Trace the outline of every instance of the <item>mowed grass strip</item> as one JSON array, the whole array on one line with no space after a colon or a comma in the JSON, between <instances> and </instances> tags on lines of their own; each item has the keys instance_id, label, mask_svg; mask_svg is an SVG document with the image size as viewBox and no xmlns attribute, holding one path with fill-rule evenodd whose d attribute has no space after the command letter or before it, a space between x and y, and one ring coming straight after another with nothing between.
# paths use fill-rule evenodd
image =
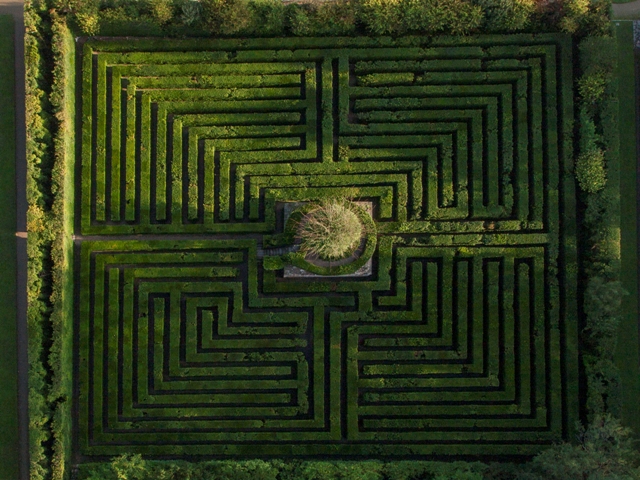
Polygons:
<instances>
[{"instance_id":1,"label":"mowed grass strip","mask_svg":"<svg viewBox=\"0 0 640 480\"><path fill-rule=\"evenodd\" d=\"M18 479L18 426L17 401L16 300L16 236L15 141L14 63L14 30L13 17L6 15L0 15L0 64L4 65L0 73L0 266L0 430L3 436L0 452L0 479Z\"/></svg>"},{"instance_id":2,"label":"mowed grass strip","mask_svg":"<svg viewBox=\"0 0 640 480\"><path fill-rule=\"evenodd\" d=\"M640 409L638 401L640 397L639 347L638 328L638 255L637 232L637 151L636 96L636 71L634 49L633 26L632 22L619 22L616 27L618 57L619 107L620 153L620 206L621 250L621 280L625 289L630 294L624 296L622 302L622 315L616 357L621 376L623 400L622 418L625 424L632 428L635 432L640 433Z\"/></svg>"}]
</instances>

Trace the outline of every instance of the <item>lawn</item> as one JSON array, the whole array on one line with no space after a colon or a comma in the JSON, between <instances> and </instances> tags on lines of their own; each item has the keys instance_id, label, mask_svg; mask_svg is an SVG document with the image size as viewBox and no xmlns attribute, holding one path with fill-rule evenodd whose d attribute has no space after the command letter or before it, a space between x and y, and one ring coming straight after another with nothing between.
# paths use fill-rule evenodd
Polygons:
<instances>
[{"instance_id":1,"label":"lawn","mask_svg":"<svg viewBox=\"0 0 640 480\"><path fill-rule=\"evenodd\" d=\"M0 204L0 262L2 266L0 278L0 354L0 404L2 408L0 415L0 430L3 436L0 452L0 477L9 479L18 478L18 435L16 317L17 313L16 296L16 197L15 174L15 121L14 88L14 60L13 17L0 14L0 62L3 66L0 75Z\"/></svg>"},{"instance_id":2,"label":"lawn","mask_svg":"<svg viewBox=\"0 0 640 480\"><path fill-rule=\"evenodd\" d=\"M624 409L622 413L625 423L640 433L640 410L637 405L640 394L640 381L638 323L638 262L637 223L638 181L637 130L636 91L637 71L636 58L633 46L633 33L632 22L617 22L616 31L618 46L618 66L617 77L619 83L620 171L621 265L621 280L628 295L623 297L622 309L623 313L619 334L619 340L617 352L617 361L621 374Z\"/></svg>"},{"instance_id":3,"label":"lawn","mask_svg":"<svg viewBox=\"0 0 640 480\"><path fill-rule=\"evenodd\" d=\"M484 455L526 455L571 435L578 412L577 318L574 181L563 173L572 157L573 90L571 40L567 35L537 35L382 39L360 38L163 41L88 41L82 48L82 150L76 228L78 455L83 459L127 453L159 455L206 455L223 458L253 455L323 457L410 457L435 454ZM360 277L291 278L269 249L275 235L283 232L286 203L298 204L340 195L371 205L378 236L371 271ZM131 234L169 233L165 241Z\"/></svg>"}]
</instances>

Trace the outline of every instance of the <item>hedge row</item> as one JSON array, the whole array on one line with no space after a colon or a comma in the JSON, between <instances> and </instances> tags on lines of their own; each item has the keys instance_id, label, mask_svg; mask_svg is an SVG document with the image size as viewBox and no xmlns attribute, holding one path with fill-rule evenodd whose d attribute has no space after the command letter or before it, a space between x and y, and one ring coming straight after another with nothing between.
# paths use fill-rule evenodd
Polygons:
<instances>
[{"instance_id":1,"label":"hedge row","mask_svg":"<svg viewBox=\"0 0 640 480\"><path fill-rule=\"evenodd\" d=\"M602 0L588 2L573 0L543 3L527 0L343 0L306 4L284 3L280 0L142 0L134 2L123 0L55 0L56 7L70 15L79 31L85 35L122 36L129 35L152 36L247 36L262 37L292 35L297 36L331 36L368 34L379 35L401 35L412 33L432 35L441 33L466 34L477 32L560 31L578 35L601 34L608 31L610 1Z\"/></svg>"},{"instance_id":2,"label":"hedge row","mask_svg":"<svg viewBox=\"0 0 640 480\"><path fill-rule=\"evenodd\" d=\"M320 480L482 480L561 480L585 478L598 478L635 479L640 478L640 457L628 430L621 427L619 422L610 416L597 416L587 429L581 428L578 432L576 445L563 444L549 449L537 456L529 463L517 464L501 463L414 461L384 462L380 461L349 462L258 460L229 462L225 461L192 463L181 461L151 461L142 459L139 455L124 455L116 458L110 463L79 465L79 480L154 480Z\"/></svg>"},{"instance_id":3,"label":"hedge row","mask_svg":"<svg viewBox=\"0 0 640 480\"><path fill-rule=\"evenodd\" d=\"M27 216L29 270L28 275L29 389L31 478L67 479L71 448L71 327L67 313L71 311L72 281L68 273L72 267L70 242L73 194L74 132L74 93L73 38L66 25L66 21L55 13L47 14L47 5L43 2L34 2L25 8L25 46L27 146L27 198L29 205Z\"/></svg>"},{"instance_id":4,"label":"hedge row","mask_svg":"<svg viewBox=\"0 0 640 480\"><path fill-rule=\"evenodd\" d=\"M581 76L578 82L580 97L580 151L576 161L576 175L582 190L581 198L584 207L583 220L583 252L584 310L586 317L582 339L583 357L587 378L587 411L590 417L607 412L620 415L619 374L613 360L616 345L622 295L629 293L623 290L619 280L620 266L619 171L619 132L617 118L617 81L615 77L616 57L606 53L615 48L615 39L610 37L586 39L580 43L580 62Z\"/></svg>"}]
</instances>

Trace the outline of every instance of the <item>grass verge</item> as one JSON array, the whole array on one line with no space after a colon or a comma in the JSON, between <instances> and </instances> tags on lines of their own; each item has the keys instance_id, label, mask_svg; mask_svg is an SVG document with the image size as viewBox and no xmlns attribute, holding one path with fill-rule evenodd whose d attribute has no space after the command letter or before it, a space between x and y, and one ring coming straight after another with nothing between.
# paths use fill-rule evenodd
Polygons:
<instances>
[{"instance_id":1,"label":"grass verge","mask_svg":"<svg viewBox=\"0 0 640 480\"><path fill-rule=\"evenodd\" d=\"M636 107L636 79L632 22L620 22L616 27L618 58L619 106L620 150L620 174L621 279L624 289L631 294L625 296L622 301L622 312L616 356L616 362L620 370L623 402L622 418L623 422L637 433L640 432L640 410L638 402L640 395L639 348L638 327L638 255L637 232L637 181L638 177Z\"/></svg>"},{"instance_id":2,"label":"grass verge","mask_svg":"<svg viewBox=\"0 0 640 480\"><path fill-rule=\"evenodd\" d=\"M3 66L0 76L0 265L2 265L0 279L0 378L0 430L3 436L0 451L0 478L7 479L18 478L18 435L17 390L16 299L16 237L15 142L14 66L14 30L13 17L6 15L0 15L0 62Z\"/></svg>"}]
</instances>

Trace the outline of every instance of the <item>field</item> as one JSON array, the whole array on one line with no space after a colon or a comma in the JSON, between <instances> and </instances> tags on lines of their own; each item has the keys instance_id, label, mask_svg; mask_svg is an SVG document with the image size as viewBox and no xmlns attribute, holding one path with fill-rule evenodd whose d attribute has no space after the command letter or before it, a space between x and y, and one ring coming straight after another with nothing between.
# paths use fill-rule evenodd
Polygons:
<instances>
[{"instance_id":1,"label":"field","mask_svg":"<svg viewBox=\"0 0 640 480\"><path fill-rule=\"evenodd\" d=\"M0 77L0 206L0 262L2 266L0 278L0 331L0 402L2 409L0 416L0 429L3 433L2 449L0 449L0 478L18 478L17 358L16 343L16 237L15 136L14 72L13 17L0 14L0 61L3 66Z\"/></svg>"},{"instance_id":2,"label":"field","mask_svg":"<svg viewBox=\"0 0 640 480\"><path fill-rule=\"evenodd\" d=\"M76 296L74 356L77 459L132 453L155 455L203 455L219 458L262 456L414 458L419 455L528 455L571 435L578 413L578 328L575 188L572 174L573 68L571 37L562 34L440 37L219 40L90 40L82 46L80 157L76 177L75 274ZM330 196L346 196L371 204L379 239L370 276L291 279L266 267L271 236L283 231L283 203L309 201Z\"/></svg>"}]
</instances>

